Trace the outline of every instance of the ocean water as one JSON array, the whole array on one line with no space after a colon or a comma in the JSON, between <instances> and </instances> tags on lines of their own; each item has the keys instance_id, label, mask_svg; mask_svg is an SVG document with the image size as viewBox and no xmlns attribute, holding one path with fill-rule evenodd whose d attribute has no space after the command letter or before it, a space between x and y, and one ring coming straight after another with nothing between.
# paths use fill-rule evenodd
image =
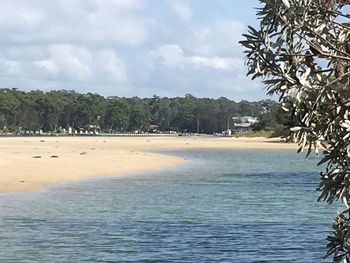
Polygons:
<instances>
[{"instance_id":1,"label":"ocean water","mask_svg":"<svg viewBox=\"0 0 350 263\"><path fill-rule=\"evenodd\" d=\"M176 262L267 262L271 263L290 262L298 263L317 262L332 262L323 259L326 249L325 238L330 230L330 223L336 212L336 207L316 202L318 194L315 190L319 180L319 168L315 167L318 160L315 156L307 160L301 155L289 150L197 150L182 152L168 152L186 158L187 162L174 168L144 173L66 183L33 193L0 194L0 262Z\"/></svg>"}]
</instances>

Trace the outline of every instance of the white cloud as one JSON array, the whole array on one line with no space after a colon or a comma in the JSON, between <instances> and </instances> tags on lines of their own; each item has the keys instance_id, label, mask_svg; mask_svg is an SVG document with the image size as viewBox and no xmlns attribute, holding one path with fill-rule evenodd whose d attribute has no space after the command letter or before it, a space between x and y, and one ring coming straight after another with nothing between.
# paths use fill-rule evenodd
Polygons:
<instances>
[{"instance_id":1,"label":"white cloud","mask_svg":"<svg viewBox=\"0 0 350 263\"><path fill-rule=\"evenodd\" d=\"M183 2L179 0L170 0L169 3L173 11L179 19L183 20L184 21L189 21L191 20L193 16L193 12L190 6L187 5Z\"/></svg>"},{"instance_id":2,"label":"white cloud","mask_svg":"<svg viewBox=\"0 0 350 263\"><path fill-rule=\"evenodd\" d=\"M0 57L0 72L5 75L15 75L19 76L22 75L22 71L21 70L20 65L17 61L9 60L5 59L7 58Z\"/></svg>"},{"instance_id":3,"label":"white cloud","mask_svg":"<svg viewBox=\"0 0 350 263\"><path fill-rule=\"evenodd\" d=\"M58 66L53 60L48 59L46 60L42 60L34 62L34 64L38 66L38 67L43 69L47 71L47 73L51 74L52 75L56 75L58 74L60 70Z\"/></svg>"},{"instance_id":4,"label":"white cloud","mask_svg":"<svg viewBox=\"0 0 350 263\"><path fill-rule=\"evenodd\" d=\"M232 18L205 14L206 2L190 0L170 0L164 1L142 0L61 0L57 1L37 0L0 0L0 86L27 89L37 88L42 89L76 89L81 92L91 91L108 95L131 96L150 96L154 94L175 96L192 93L198 96L228 96L232 94L256 94L245 87L249 83L244 76L243 56L241 47L237 44L245 27L242 23Z\"/></svg>"},{"instance_id":5,"label":"white cloud","mask_svg":"<svg viewBox=\"0 0 350 263\"><path fill-rule=\"evenodd\" d=\"M186 56L182 48L178 45L172 44L174 45L168 45L162 46L157 50L152 52L153 57L160 60L165 66L172 68L181 68L190 67L194 68L207 67L217 70L227 71L232 70L239 68L244 65L242 59L230 57L220 57L214 56L212 57L208 56L190 55Z\"/></svg>"},{"instance_id":6,"label":"white cloud","mask_svg":"<svg viewBox=\"0 0 350 263\"><path fill-rule=\"evenodd\" d=\"M145 2L142 0L126 0L128 1L122 0L96 0L91 2L95 3L98 6L103 9L103 8L108 10L111 12L118 11L133 10L137 9L141 9L145 7ZM80 0L80 2L84 2L87 0ZM70 1L72 0L67 0Z\"/></svg>"},{"instance_id":7,"label":"white cloud","mask_svg":"<svg viewBox=\"0 0 350 263\"><path fill-rule=\"evenodd\" d=\"M97 52L96 57L96 64L95 66L97 71L102 71L101 73L106 76L115 81L127 81L126 67L122 60L121 60L113 50L107 49L108 50L104 50Z\"/></svg>"},{"instance_id":8,"label":"white cloud","mask_svg":"<svg viewBox=\"0 0 350 263\"><path fill-rule=\"evenodd\" d=\"M47 56L45 48L41 46L25 45L14 45L12 46L0 46L0 53L5 59L10 60L17 61L22 63L24 62L28 62L45 59L46 55Z\"/></svg>"},{"instance_id":9,"label":"white cloud","mask_svg":"<svg viewBox=\"0 0 350 263\"><path fill-rule=\"evenodd\" d=\"M213 57L194 56L190 58L191 62L192 62L199 65L203 65L209 67L211 67L218 70L229 70L237 68L237 66L241 66L243 64L241 59L234 58L214 57Z\"/></svg>"},{"instance_id":10,"label":"white cloud","mask_svg":"<svg viewBox=\"0 0 350 263\"><path fill-rule=\"evenodd\" d=\"M91 53L86 48L82 48L74 46L66 45L54 45L49 47L49 60L52 64L57 65L62 76L63 77L68 77L72 79L78 80L85 81L89 79L92 73L91 67L93 60Z\"/></svg>"},{"instance_id":11,"label":"white cloud","mask_svg":"<svg viewBox=\"0 0 350 263\"><path fill-rule=\"evenodd\" d=\"M149 29L153 21L142 12L145 7L143 0L64 0L58 1L10 0L2 0L0 3L0 36L4 43L15 44L19 43L30 44L44 43L53 45L54 44L107 45L115 45L138 46L144 44L148 37L149 33Z\"/></svg>"},{"instance_id":12,"label":"white cloud","mask_svg":"<svg viewBox=\"0 0 350 263\"><path fill-rule=\"evenodd\" d=\"M245 25L239 21L233 20L219 20L214 23L207 26L195 27L192 31L193 33L184 40L184 46L188 49L201 55L212 56L225 56L229 55L242 56L242 49L238 42L242 38L242 34L245 30Z\"/></svg>"},{"instance_id":13,"label":"white cloud","mask_svg":"<svg viewBox=\"0 0 350 263\"><path fill-rule=\"evenodd\" d=\"M16 61L0 57L0 69L3 75L28 79L47 79L59 83L62 81L83 82L101 84L124 83L128 81L127 74L127 67L113 49L90 50L85 47L81 47L68 45L53 45L46 48L46 57L38 60L28 61Z\"/></svg>"},{"instance_id":14,"label":"white cloud","mask_svg":"<svg viewBox=\"0 0 350 263\"><path fill-rule=\"evenodd\" d=\"M127 79L126 68L123 62L117 55L114 50L108 49L96 50L98 51L90 50L84 47L80 47L65 45L55 45L48 47L49 55L47 59L35 62L38 66L46 69L46 70L53 75L50 77L58 77L66 79L71 79L75 81L80 81L105 82L106 80L115 81L124 81Z\"/></svg>"},{"instance_id":15,"label":"white cloud","mask_svg":"<svg viewBox=\"0 0 350 263\"><path fill-rule=\"evenodd\" d=\"M158 50L151 52L154 57L156 58L160 58L162 63L167 66L170 67L175 67L180 66L186 63L186 59L184 55L183 50L177 45L164 45L166 46L161 46Z\"/></svg>"},{"instance_id":16,"label":"white cloud","mask_svg":"<svg viewBox=\"0 0 350 263\"><path fill-rule=\"evenodd\" d=\"M23 32L23 30L35 29L39 27L42 22L46 19L45 13L40 9L30 5L26 2L20 3L13 1L5 1L0 1L0 30L15 30L14 34L17 33L16 30Z\"/></svg>"}]
</instances>

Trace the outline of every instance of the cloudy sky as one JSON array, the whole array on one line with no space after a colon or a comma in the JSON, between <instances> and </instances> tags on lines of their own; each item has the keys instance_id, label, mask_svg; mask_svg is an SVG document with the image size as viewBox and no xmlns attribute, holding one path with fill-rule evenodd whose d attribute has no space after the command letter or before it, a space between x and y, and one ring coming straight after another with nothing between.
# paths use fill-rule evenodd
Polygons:
<instances>
[{"instance_id":1,"label":"cloudy sky","mask_svg":"<svg viewBox=\"0 0 350 263\"><path fill-rule=\"evenodd\" d=\"M73 89L80 92L94 92L104 95L148 97L155 94L161 96L181 96L187 93L200 97L211 97L216 98L222 96L237 100L245 99L252 100L267 98L262 85L245 77L244 56L238 42L247 25L256 24L254 7L258 6L258 0L241 1L237 0L49 0L0 0L0 87L18 88L24 90L39 89L43 90L60 89Z\"/></svg>"}]
</instances>

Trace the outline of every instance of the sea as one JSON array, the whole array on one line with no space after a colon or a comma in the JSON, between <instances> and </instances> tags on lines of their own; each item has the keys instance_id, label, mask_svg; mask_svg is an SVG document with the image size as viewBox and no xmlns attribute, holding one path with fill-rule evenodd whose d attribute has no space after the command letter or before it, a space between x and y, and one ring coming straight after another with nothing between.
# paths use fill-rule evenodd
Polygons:
<instances>
[{"instance_id":1,"label":"sea","mask_svg":"<svg viewBox=\"0 0 350 263\"><path fill-rule=\"evenodd\" d=\"M182 164L171 168L141 173L68 182L33 193L12 193L0 194L0 263L63 262L235 262L240 263L257 262L276 263L287 262L300 263L331 262L332 258L324 259L327 243L325 239L331 230L331 223L339 208L337 204L330 206L322 202L317 202L320 167L316 165L320 158L314 155L307 159L293 150L226 150L203 149L184 151L167 151L163 153L179 156L186 161Z\"/></svg>"}]
</instances>

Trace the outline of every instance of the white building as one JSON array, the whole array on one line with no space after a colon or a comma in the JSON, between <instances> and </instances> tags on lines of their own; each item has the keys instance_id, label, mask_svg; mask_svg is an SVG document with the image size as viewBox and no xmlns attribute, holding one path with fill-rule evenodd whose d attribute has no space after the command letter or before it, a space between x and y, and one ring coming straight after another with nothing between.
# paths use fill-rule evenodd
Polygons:
<instances>
[{"instance_id":1,"label":"white building","mask_svg":"<svg viewBox=\"0 0 350 263\"><path fill-rule=\"evenodd\" d=\"M255 117L248 116L244 116L240 118L241 123L249 123L251 124L258 123L258 119Z\"/></svg>"},{"instance_id":2,"label":"white building","mask_svg":"<svg viewBox=\"0 0 350 263\"><path fill-rule=\"evenodd\" d=\"M236 133L245 132L243 131L248 131L252 130L252 126L260 121L255 117L248 116L244 116L239 118L237 117L234 118L237 120L239 120L239 123L234 123L233 130Z\"/></svg>"}]
</instances>

